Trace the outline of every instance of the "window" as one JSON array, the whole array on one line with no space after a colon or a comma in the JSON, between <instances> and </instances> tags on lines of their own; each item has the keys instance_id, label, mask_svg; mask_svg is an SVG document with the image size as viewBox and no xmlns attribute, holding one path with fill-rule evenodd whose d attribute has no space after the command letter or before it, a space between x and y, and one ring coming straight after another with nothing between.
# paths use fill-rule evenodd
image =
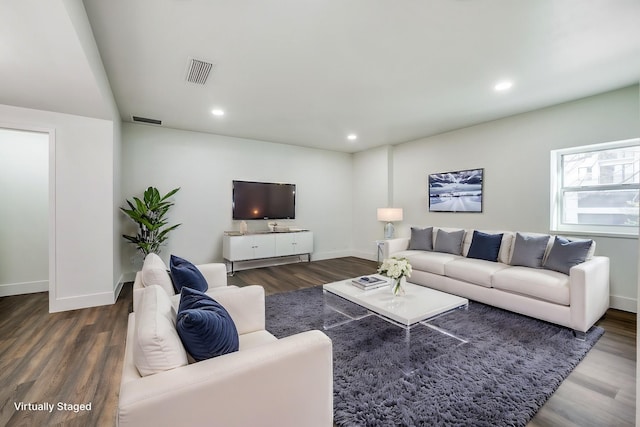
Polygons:
<instances>
[{"instance_id":1,"label":"window","mask_svg":"<svg viewBox=\"0 0 640 427\"><path fill-rule=\"evenodd\" d=\"M598 233L621 235L638 235L639 215L640 170L640 138L601 144L551 151L551 227L553 231Z\"/></svg>"},{"instance_id":2,"label":"window","mask_svg":"<svg viewBox=\"0 0 640 427\"><path fill-rule=\"evenodd\" d=\"M590 181L592 178L592 167L580 167L578 170L579 176L579 178L582 182L586 181Z\"/></svg>"}]
</instances>

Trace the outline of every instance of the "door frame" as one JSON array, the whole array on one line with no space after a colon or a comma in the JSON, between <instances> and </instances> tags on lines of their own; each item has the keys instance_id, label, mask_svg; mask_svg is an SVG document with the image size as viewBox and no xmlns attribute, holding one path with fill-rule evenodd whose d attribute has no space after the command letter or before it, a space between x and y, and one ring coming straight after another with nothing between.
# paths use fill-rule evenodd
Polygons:
<instances>
[{"instance_id":1,"label":"door frame","mask_svg":"<svg viewBox=\"0 0 640 427\"><path fill-rule=\"evenodd\" d=\"M54 302L57 294L56 279L56 180L56 144L55 129L37 126L26 125L22 124L18 125L0 122L0 129L31 132L48 135L48 199L48 268L49 308L53 300Z\"/></svg>"}]
</instances>

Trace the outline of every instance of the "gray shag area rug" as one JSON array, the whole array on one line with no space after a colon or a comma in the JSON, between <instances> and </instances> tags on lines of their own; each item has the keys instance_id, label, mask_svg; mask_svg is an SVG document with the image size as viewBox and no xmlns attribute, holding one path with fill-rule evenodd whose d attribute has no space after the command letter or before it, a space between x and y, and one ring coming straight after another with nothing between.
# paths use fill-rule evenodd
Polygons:
<instances>
[{"instance_id":1,"label":"gray shag area rug","mask_svg":"<svg viewBox=\"0 0 640 427\"><path fill-rule=\"evenodd\" d=\"M334 367L334 422L340 426L525 426L603 334L603 328L593 327L587 334L586 341L576 340L569 329L471 301L468 310L456 310L435 320L431 323L467 340L466 344L420 324L411 330L411 361L415 372L406 378L399 368L404 342L404 330L374 316L333 328L325 332L333 341ZM313 329L323 330L323 307L322 286L267 296L266 301L266 327L278 338Z\"/></svg>"}]
</instances>

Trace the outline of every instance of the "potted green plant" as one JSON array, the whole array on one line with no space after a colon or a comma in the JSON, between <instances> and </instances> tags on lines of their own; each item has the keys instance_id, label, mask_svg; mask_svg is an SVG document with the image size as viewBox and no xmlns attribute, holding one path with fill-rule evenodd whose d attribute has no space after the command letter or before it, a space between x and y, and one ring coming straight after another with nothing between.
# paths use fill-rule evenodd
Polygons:
<instances>
[{"instance_id":1,"label":"potted green plant","mask_svg":"<svg viewBox=\"0 0 640 427\"><path fill-rule=\"evenodd\" d=\"M122 235L126 240L135 245L137 249L145 256L151 253L159 253L161 247L168 238L168 233L181 225L179 224L168 226L165 216L174 203L167 200L181 189L175 188L162 197L156 187L148 187L144 193L142 200L137 197L133 197L133 202L127 199L128 209L121 207L120 209L132 220L138 225L138 233L135 235Z\"/></svg>"}]
</instances>

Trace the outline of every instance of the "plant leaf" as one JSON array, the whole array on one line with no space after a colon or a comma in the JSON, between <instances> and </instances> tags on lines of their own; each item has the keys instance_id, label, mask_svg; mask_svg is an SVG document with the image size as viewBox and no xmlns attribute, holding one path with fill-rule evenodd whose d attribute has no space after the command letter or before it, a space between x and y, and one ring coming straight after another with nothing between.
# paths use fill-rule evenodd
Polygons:
<instances>
[{"instance_id":1,"label":"plant leaf","mask_svg":"<svg viewBox=\"0 0 640 427\"><path fill-rule=\"evenodd\" d=\"M163 197L162 197L161 201L163 201L167 199L172 196L180 190L180 187L179 187L172 190Z\"/></svg>"},{"instance_id":2,"label":"plant leaf","mask_svg":"<svg viewBox=\"0 0 640 427\"><path fill-rule=\"evenodd\" d=\"M134 236L126 235L122 235L124 239L133 244L146 256L148 253L153 252L159 253L161 247L168 238L168 233L182 224L178 224L171 226L167 226L168 222L164 218L174 203L167 200L181 189L179 187L172 190L164 196L161 196L157 188L150 186L144 191L142 199L134 196L133 201L125 200L130 209L122 207L119 209L138 225L138 233Z\"/></svg>"}]
</instances>

